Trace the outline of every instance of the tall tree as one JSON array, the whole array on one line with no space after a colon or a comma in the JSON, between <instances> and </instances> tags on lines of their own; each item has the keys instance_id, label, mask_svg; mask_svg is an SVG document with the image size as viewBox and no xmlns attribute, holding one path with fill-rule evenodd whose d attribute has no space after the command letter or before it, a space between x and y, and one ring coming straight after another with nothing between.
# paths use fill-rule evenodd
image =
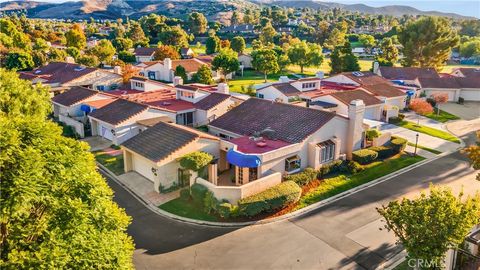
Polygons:
<instances>
[{"instance_id":1,"label":"tall tree","mask_svg":"<svg viewBox=\"0 0 480 270\"><path fill-rule=\"evenodd\" d=\"M195 82L209 85L213 83L212 73L210 67L209 67L206 65L202 65L193 76L192 80Z\"/></svg>"},{"instance_id":2,"label":"tall tree","mask_svg":"<svg viewBox=\"0 0 480 270\"><path fill-rule=\"evenodd\" d=\"M190 37L189 36L180 26L172 26L174 27L169 27L165 30L159 33L158 37L161 42L166 45L170 45L178 47L188 47Z\"/></svg>"},{"instance_id":3,"label":"tall tree","mask_svg":"<svg viewBox=\"0 0 480 270\"><path fill-rule=\"evenodd\" d=\"M245 39L241 36L237 36L232 39L230 47L235 51L240 54L241 52L242 54L246 47Z\"/></svg>"},{"instance_id":4,"label":"tall tree","mask_svg":"<svg viewBox=\"0 0 480 270\"><path fill-rule=\"evenodd\" d=\"M375 39L372 35L364 34L360 34L358 38L359 42L365 47L367 51L371 52L371 50L375 45Z\"/></svg>"},{"instance_id":5,"label":"tall tree","mask_svg":"<svg viewBox=\"0 0 480 270\"><path fill-rule=\"evenodd\" d=\"M189 14L188 19L188 26L191 32L192 33L196 35L202 34L206 33L207 29L207 26L208 22L206 18L202 13L197 12L193 12Z\"/></svg>"},{"instance_id":6,"label":"tall tree","mask_svg":"<svg viewBox=\"0 0 480 270\"><path fill-rule=\"evenodd\" d=\"M220 39L216 36L210 36L206 41L206 54L210 55L211 54L218 52L220 49Z\"/></svg>"},{"instance_id":7,"label":"tall tree","mask_svg":"<svg viewBox=\"0 0 480 270\"><path fill-rule=\"evenodd\" d=\"M149 39L146 36L142 28L139 23L134 22L131 26L128 33L128 37L133 41L135 47L138 46L148 46Z\"/></svg>"},{"instance_id":8,"label":"tall tree","mask_svg":"<svg viewBox=\"0 0 480 270\"><path fill-rule=\"evenodd\" d=\"M179 76L184 80L182 81L186 82L188 78L185 68L182 65L178 65L175 70L174 74L175 76Z\"/></svg>"},{"instance_id":9,"label":"tall tree","mask_svg":"<svg viewBox=\"0 0 480 270\"><path fill-rule=\"evenodd\" d=\"M377 60L380 64L381 65L388 66L392 66L397 62L398 58L399 55L398 50L394 43L392 38L384 38L381 43L380 47L381 51L381 53L377 59Z\"/></svg>"},{"instance_id":10,"label":"tall tree","mask_svg":"<svg viewBox=\"0 0 480 270\"><path fill-rule=\"evenodd\" d=\"M75 24L70 30L65 33L66 43L67 47L75 47L80 50L86 47L86 37L83 31L78 24Z\"/></svg>"},{"instance_id":11,"label":"tall tree","mask_svg":"<svg viewBox=\"0 0 480 270\"><path fill-rule=\"evenodd\" d=\"M279 71L280 69L277 60L277 55L274 50L268 49L259 49L261 50L253 51L252 54L252 67L257 70L263 73L264 75L264 82L267 82L267 74L271 73L275 73Z\"/></svg>"},{"instance_id":12,"label":"tall tree","mask_svg":"<svg viewBox=\"0 0 480 270\"><path fill-rule=\"evenodd\" d=\"M173 46L165 45L160 45L156 50L153 57L154 57L154 60L164 60L165 58L169 58L172 60L180 59L180 55L178 51Z\"/></svg>"},{"instance_id":13,"label":"tall tree","mask_svg":"<svg viewBox=\"0 0 480 270\"><path fill-rule=\"evenodd\" d=\"M468 147L464 149L464 151L468 156L471 161L472 165L472 167L476 170L480 170L480 145L478 144L476 145L471 145ZM477 142L480 142L480 131L478 131L476 132L477 138ZM476 177L476 180L480 181L480 173L478 173Z\"/></svg>"},{"instance_id":14,"label":"tall tree","mask_svg":"<svg viewBox=\"0 0 480 270\"><path fill-rule=\"evenodd\" d=\"M347 40L344 45L335 47L335 48L330 57L331 74L341 73L339 72L359 71L360 67L358 63L358 58L352 53L352 49L349 42Z\"/></svg>"},{"instance_id":15,"label":"tall tree","mask_svg":"<svg viewBox=\"0 0 480 270\"><path fill-rule=\"evenodd\" d=\"M331 69L330 72L331 75L341 73L343 70L343 63L342 56L340 52L340 48L338 47L336 47L333 51L330 56L330 62L329 64Z\"/></svg>"},{"instance_id":16,"label":"tall tree","mask_svg":"<svg viewBox=\"0 0 480 270\"><path fill-rule=\"evenodd\" d=\"M225 49L222 49L217 56L213 59L212 64L212 69L219 72L223 75L223 79L226 81L227 80L226 76L229 74L238 70L240 65L238 60L238 56L236 52L229 48Z\"/></svg>"},{"instance_id":17,"label":"tall tree","mask_svg":"<svg viewBox=\"0 0 480 270\"><path fill-rule=\"evenodd\" d=\"M114 40L113 38L112 44L118 52L128 50L133 47L133 42L131 39L127 38L115 38Z\"/></svg>"},{"instance_id":18,"label":"tall tree","mask_svg":"<svg viewBox=\"0 0 480 270\"><path fill-rule=\"evenodd\" d=\"M334 28L330 33L330 34L326 40L325 41L323 45L325 47L332 50L337 46L339 46L339 44L344 44L346 39L346 33L337 28Z\"/></svg>"},{"instance_id":19,"label":"tall tree","mask_svg":"<svg viewBox=\"0 0 480 270\"><path fill-rule=\"evenodd\" d=\"M312 43L308 43L303 40L302 42L293 44L288 50L287 54L289 59L291 63L300 66L301 72L303 75L304 71L304 67L313 66L319 66L323 63L323 58L322 49L320 45Z\"/></svg>"},{"instance_id":20,"label":"tall tree","mask_svg":"<svg viewBox=\"0 0 480 270\"><path fill-rule=\"evenodd\" d=\"M32 86L30 82L21 81L15 73L0 70L0 83L2 87L0 94L0 132L2 136L0 143L0 185L2 192L0 196L0 265L6 269L94 269L105 268L132 269L133 242L126 232L130 219L112 200L113 193L96 169L95 161L86 144L61 136L61 127L46 119L51 107L47 88L40 86Z\"/></svg>"},{"instance_id":21,"label":"tall tree","mask_svg":"<svg viewBox=\"0 0 480 270\"><path fill-rule=\"evenodd\" d=\"M462 194L458 197L454 196L451 189L431 186L429 195L422 193L417 199L410 199L404 198L400 201L393 201L376 210L384 217L386 223L385 228L389 231L393 231L404 248L405 248L410 259L421 259L431 263L436 262L438 266L442 261L447 251L451 248L458 247L464 240L466 236L474 226L480 222L480 198L478 195L474 197L469 197L464 200Z\"/></svg>"},{"instance_id":22,"label":"tall tree","mask_svg":"<svg viewBox=\"0 0 480 270\"><path fill-rule=\"evenodd\" d=\"M470 57L476 57L480 56L480 38L476 38L469 40L460 44L459 51L461 56L469 58Z\"/></svg>"},{"instance_id":23,"label":"tall tree","mask_svg":"<svg viewBox=\"0 0 480 270\"><path fill-rule=\"evenodd\" d=\"M112 44L109 40L103 39L99 41L97 45L93 47L89 50L91 54L97 56L98 60L101 62L107 62L111 61L113 56L116 52L116 51Z\"/></svg>"},{"instance_id":24,"label":"tall tree","mask_svg":"<svg viewBox=\"0 0 480 270\"><path fill-rule=\"evenodd\" d=\"M5 66L7 69L24 70L29 70L33 68L35 64L32 57L30 53L23 51L24 50L14 49L16 50L12 50L7 54L5 62Z\"/></svg>"},{"instance_id":25,"label":"tall tree","mask_svg":"<svg viewBox=\"0 0 480 270\"><path fill-rule=\"evenodd\" d=\"M404 27L403 26L398 34L398 38L403 47L403 65L405 66L441 68L445 64L449 57L452 49L457 46L459 42L459 38L456 32L447 18L439 17L424 17L409 23Z\"/></svg>"},{"instance_id":26,"label":"tall tree","mask_svg":"<svg viewBox=\"0 0 480 270\"><path fill-rule=\"evenodd\" d=\"M266 44L275 42L274 41L274 39L277 34L277 33L274 28L271 24L267 24L266 26L262 28L259 38L262 43L266 45Z\"/></svg>"}]
</instances>

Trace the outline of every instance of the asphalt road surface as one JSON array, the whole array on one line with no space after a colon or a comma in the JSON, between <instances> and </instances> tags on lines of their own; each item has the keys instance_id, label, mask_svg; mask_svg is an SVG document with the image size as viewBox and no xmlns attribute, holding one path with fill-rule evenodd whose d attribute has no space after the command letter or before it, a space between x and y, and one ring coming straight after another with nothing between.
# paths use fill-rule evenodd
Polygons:
<instances>
[{"instance_id":1,"label":"asphalt road surface","mask_svg":"<svg viewBox=\"0 0 480 270\"><path fill-rule=\"evenodd\" d=\"M420 191L428 189L430 183L449 185L456 193L463 189L469 195L480 189L480 182L476 181L474 171L463 154L456 152L395 177L389 180L341 199L300 217L274 223L240 228L224 228L192 225L162 217L151 211L129 193L110 179L106 179L115 192L115 201L134 219L127 232L133 237L136 247L133 260L137 269L366 269L376 269L399 252L401 248L395 245L395 238L392 234L380 229L383 225L375 208L392 200L407 196L416 196Z\"/></svg>"}]
</instances>

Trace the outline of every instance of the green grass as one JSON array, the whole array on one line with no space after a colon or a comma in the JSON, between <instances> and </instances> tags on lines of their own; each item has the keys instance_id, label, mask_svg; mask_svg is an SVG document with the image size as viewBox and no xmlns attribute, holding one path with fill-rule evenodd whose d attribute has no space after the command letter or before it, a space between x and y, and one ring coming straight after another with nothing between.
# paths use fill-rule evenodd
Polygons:
<instances>
[{"instance_id":1,"label":"green grass","mask_svg":"<svg viewBox=\"0 0 480 270\"><path fill-rule=\"evenodd\" d=\"M425 116L429 118L439 122L444 123L451 120L456 120L460 119L458 116L451 114L442 110L439 111L441 112L437 115L436 109L434 112L426 115Z\"/></svg>"},{"instance_id":2,"label":"green grass","mask_svg":"<svg viewBox=\"0 0 480 270\"><path fill-rule=\"evenodd\" d=\"M420 145L417 145L417 148L425 150L438 155L439 154L440 154L443 152L430 148ZM414 147L415 145L415 143L409 142L407 144Z\"/></svg>"},{"instance_id":3,"label":"green grass","mask_svg":"<svg viewBox=\"0 0 480 270\"><path fill-rule=\"evenodd\" d=\"M435 137L443 139L452 142L460 144L460 140L456 137L447 132L433 128L421 125L417 125L416 123L408 121L401 121L397 123L395 123L395 125L408 129L422 133Z\"/></svg>"},{"instance_id":4,"label":"green grass","mask_svg":"<svg viewBox=\"0 0 480 270\"><path fill-rule=\"evenodd\" d=\"M218 221L217 217L204 212L203 208L200 206L194 205L192 201L186 201L180 198L175 199L170 201L159 206L159 208L173 214L180 216L198 220L211 221Z\"/></svg>"},{"instance_id":5,"label":"green grass","mask_svg":"<svg viewBox=\"0 0 480 270\"><path fill-rule=\"evenodd\" d=\"M382 162L376 162L369 165L367 169L354 175L341 175L334 177L325 179L318 187L301 197L296 209L300 209L317 202L366 183L385 175L396 171L400 169L411 165L424 159L423 157L417 156L413 157L406 154L390 158Z\"/></svg>"},{"instance_id":6,"label":"green grass","mask_svg":"<svg viewBox=\"0 0 480 270\"><path fill-rule=\"evenodd\" d=\"M112 156L100 150L101 151L97 151L93 152L97 161L99 162L112 172L117 175L123 174L124 172L124 164L123 155L121 154L116 156Z\"/></svg>"}]
</instances>

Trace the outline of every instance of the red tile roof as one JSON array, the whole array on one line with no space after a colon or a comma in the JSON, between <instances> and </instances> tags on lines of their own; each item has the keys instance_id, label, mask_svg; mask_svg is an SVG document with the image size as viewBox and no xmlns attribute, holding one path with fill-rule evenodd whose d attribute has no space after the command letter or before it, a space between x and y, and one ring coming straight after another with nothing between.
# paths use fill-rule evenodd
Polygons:
<instances>
[{"instance_id":1,"label":"red tile roof","mask_svg":"<svg viewBox=\"0 0 480 270\"><path fill-rule=\"evenodd\" d=\"M78 64L67 63L63 62L52 62L46 65L29 72L21 72L20 77L25 79L32 80L36 78L40 78L46 80L46 83L58 83L63 84L96 71L99 69L95 68L91 68L82 66Z\"/></svg>"},{"instance_id":2,"label":"red tile roof","mask_svg":"<svg viewBox=\"0 0 480 270\"><path fill-rule=\"evenodd\" d=\"M101 108L115 101L117 99L113 98L110 99L108 98L104 99L96 100L93 101L85 102L85 104L91 106L89 107L93 107L97 109Z\"/></svg>"},{"instance_id":3,"label":"red tile roof","mask_svg":"<svg viewBox=\"0 0 480 270\"><path fill-rule=\"evenodd\" d=\"M186 72L189 73L193 72L197 72L199 68L203 65L207 65L210 66L210 63L202 61L198 59L194 58L190 59L186 59L172 60L172 70L174 70L180 65L185 68Z\"/></svg>"},{"instance_id":4,"label":"red tile roof","mask_svg":"<svg viewBox=\"0 0 480 270\"><path fill-rule=\"evenodd\" d=\"M134 54L137 56L152 56L155 52L157 48L139 47L137 47L136 49L135 47Z\"/></svg>"},{"instance_id":5,"label":"red tile roof","mask_svg":"<svg viewBox=\"0 0 480 270\"><path fill-rule=\"evenodd\" d=\"M52 101L59 104L66 106L71 106L96 95L100 92L83 87L78 86L74 86L67 91L56 96L52 97Z\"/></svg>"},{"instance_id":6,"label":"red tile roof","mask_svg":"<svg viewBox=\"0 0 480 270\"><path fill-rule=\"evenodd\" d=\"M226 100L229 99L230 95L219 93L212 93L205 97L196 103L194 105L195 108L203 110L209 110Z\"/></svg>"},{"instance_id":7,"label":"red tile roof","mask_svg":"<svg viewBox=\"0 0 480 270\"><path fill-rule=\"evenodd\" d=\"M331 96L345 104L349 105L351 101L359 99L363 101L366 106L377 105L382 103L383 102L371 94L359 89L360 90L342 91L338 91L334 93L330 94Z\"/></svg>"},{"instance_id":8,"label":"red tile roof","mask_svg":"<svg viewBox=\"0 0 480 270\"><path fill-rule=\"evenodd\" d=\"M94 118L113 125L117 125L121 123L138 114L139 114L148 109L148 106L146 105L130 101L123 99L118 99L113 102L105 106L90 113L89 117L90 116Z\"/></svg>"}]
</instances>

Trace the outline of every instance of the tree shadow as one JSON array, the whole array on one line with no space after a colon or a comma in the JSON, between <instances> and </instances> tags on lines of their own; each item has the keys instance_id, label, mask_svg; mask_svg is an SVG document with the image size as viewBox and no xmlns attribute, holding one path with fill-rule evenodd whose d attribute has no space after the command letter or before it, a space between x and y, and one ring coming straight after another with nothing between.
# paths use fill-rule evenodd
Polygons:
<instances>
[{"instance_id":1,"label":"tree shadow","mask_svg":"<svg viewBox=\"0 0 480 270\"><path fill-rule=\"evenodd\" d=\"M339 269L348 265L353 262L359 265L355 269L375 269L383 265L387 260L391 259L403 250L402 246L398 245L388 244L390 243L384 243L379 247L372 250L368 248L363 248L352 255L341 260L338 265L333 268L329 268L329 270Z\"/></svg>"}]
</instances>

